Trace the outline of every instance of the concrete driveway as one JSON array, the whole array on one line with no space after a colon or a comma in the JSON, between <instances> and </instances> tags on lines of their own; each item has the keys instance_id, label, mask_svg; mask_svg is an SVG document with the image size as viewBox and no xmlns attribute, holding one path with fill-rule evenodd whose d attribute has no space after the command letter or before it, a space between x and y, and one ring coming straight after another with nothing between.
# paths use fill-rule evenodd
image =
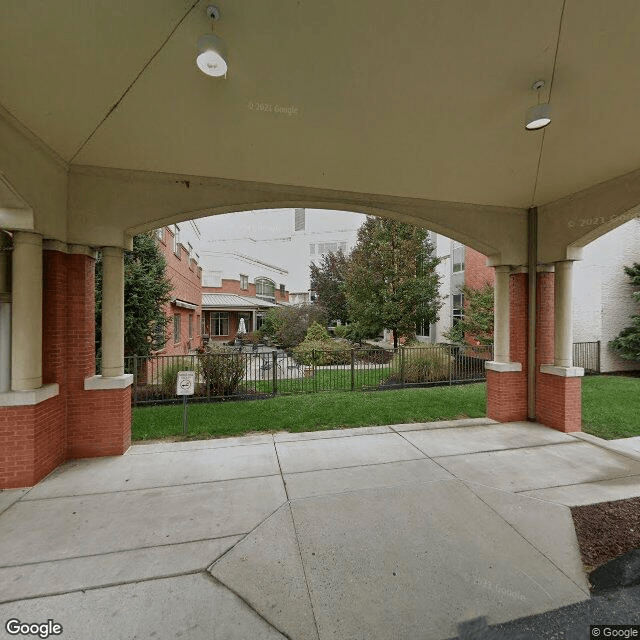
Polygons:
<instances>
[{"instance_id":1,"label":"concrete driveway","mask_svg":"<svg viewBox=\"0 0 640 640\"><path fill-rule=\"evenodd\" d=\"M589 598L568 506L640 495L640 452L617 443L610 446L588 436L562 434L532 423L495 424L485 419L459 421L132 446L125 456L69 462L30 490L0 491L0 637L14 637L5 628L6 622L62 624L62 639L134 638L354 640L437 639L457 636L459 625L484 615L489 625L558 608Z\"/></svg>"}]
</instances>

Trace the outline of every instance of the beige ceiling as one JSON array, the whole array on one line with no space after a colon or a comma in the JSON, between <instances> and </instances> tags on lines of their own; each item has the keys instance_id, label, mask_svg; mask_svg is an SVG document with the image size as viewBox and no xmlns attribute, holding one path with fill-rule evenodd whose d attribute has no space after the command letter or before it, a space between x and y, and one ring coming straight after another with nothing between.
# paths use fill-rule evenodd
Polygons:
<instances>
[{"instance_id":1,"label":"beige ceiling","mask_svg":"<svg viewBox=\"0 0 640 640\"><path fill-rule=\"evenodd\" d=\"M640 75L640 2L633 0L408 0L218 0L223 16L214 29L227 43L230 72L226 80L207 78L195 67L196 39L210 29L203 3L184 0L3 0L0 4L0 104L67 161L77 164L177 173L515 207L541 204L640 167ZM552 77L553 123L542 133L523 130L524 110L537 100L529 85L539 77L548 81L542 96L547 99ZM295 108L295 115L256 110L257 103Z\"/></svg>"}]
</instances>

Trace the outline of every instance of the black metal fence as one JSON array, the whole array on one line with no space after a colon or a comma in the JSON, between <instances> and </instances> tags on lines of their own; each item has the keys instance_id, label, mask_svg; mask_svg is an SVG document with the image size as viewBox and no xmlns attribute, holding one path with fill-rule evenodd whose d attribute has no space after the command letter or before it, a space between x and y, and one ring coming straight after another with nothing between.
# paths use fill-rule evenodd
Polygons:
<instances>
[{"instance_id":1,"label":"black metal fence","mask_svg":"<svg viewBox=\"0 0 640 640\"><path fill-rule=\"evenodd\" d=\"M127 357L125 364L126 372L134 375L132 399L134 405L167 404L181 401L176 392L177 371L191 370L196 372L195 394L189 401L203 402L237 399L255 399L283 394L308 393L327 391L358 391L413 387L462 384L486 380L484 362L492 358L492 347L459 347L451 345L426 345L385 349L368 346L356 348L343 347L334 349L314 350L303 354L265 347L240 349L231 353L200 354L176 356Z\"/></svg>"},{"instance_id":2,"label":"black metal fence","mask_svg":"<svg viewBox=\"0 0 640 640\"><path fill-rule=\"evenodd\" d=\"M596 342L578 342L573 344L573 365L576 367L581 367L585 370L585 374L593 374L600 373L600 364L601 344L599 340Z\"/></svg>"}]
</instances>

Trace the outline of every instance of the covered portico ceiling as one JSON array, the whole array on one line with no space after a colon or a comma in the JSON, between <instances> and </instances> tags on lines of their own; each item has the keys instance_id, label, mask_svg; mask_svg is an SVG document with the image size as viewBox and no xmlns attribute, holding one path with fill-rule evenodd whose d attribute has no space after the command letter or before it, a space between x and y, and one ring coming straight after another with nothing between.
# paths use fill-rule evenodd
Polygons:
<instances>
[{"instance_id":1,"label":"covered portico ceiling","mask_svg":"<svg viewBox=\"0 0 640 640\"><path fill-rule=\"evenodd\" d=\"M526 209L540 206L539 258L546 261L571 258L571 251L617 225L640 204L640 85L636 68L640 55L640 4L635 0L482 0L410 0L394 3L371 0L218 0L221 16L212 30L226 42L229 73L225 79L207 77L196 67L197 41L213 27L205 12L210 0L58 0L11 0L0 3L0 179L26 200L31 218L0 199L0 227L33 229L45 236L79 244L125 246L131 234L176 220L237 210L289 206L324 207L390 215L450 235L493 257L494 263L521 264L526 253ZM553 122L543 131L526 132L523 115L538 100L551 103ZM545 83L538 97L531 84L539 79Z\"/></svg>"},{"instance_id":2,"label":"covered portico ceiling","mask_svg":"<svg viewBox=\"0 0 640 640\"><path fill-rule=\"evenodd\" d=\"M542 204L640 167L640 90L637 67L640 56L640 4L635 0L519 0L383 2L379 0L260 0L219 0L222 17L213 29L228 44L228 79L208 78L195 67L196 41L212 29L205 13L207 2L184 1L78 0L11 0L0 3L0 77L2 106L69 163L288 184L515 207ZM544 132L525 132L523 114L537 100L531 85L538 77L546 81L541 97L553 106L553 122Z\"/></svg>"}]
</instances>

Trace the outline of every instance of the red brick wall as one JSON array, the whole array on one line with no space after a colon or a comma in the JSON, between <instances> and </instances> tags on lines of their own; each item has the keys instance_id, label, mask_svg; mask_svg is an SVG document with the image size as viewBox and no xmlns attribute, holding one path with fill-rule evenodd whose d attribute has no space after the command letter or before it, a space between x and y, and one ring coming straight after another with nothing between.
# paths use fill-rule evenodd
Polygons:
<instances>
[{"instance_id":1,"label":"red brick wall","mask_svg":"<svg viewBox=\"0 0 640 640\"><path fill-rule=\"evenodd\" d=\"M467 246L465 252L465 284L470 287L475 289L483 287L486 283L494 284L495 276L494 268L486 265L487 256Z\"/></svg>"},{"instance_id":2,"label":"red brick wall","mask_svg":"<svg viewBox=\"0 0 640 640\"><path fill-rule=\"evenodd\" d=\"M528 411L527 402L527 329L528 307L528 288L527 274L512 274L510 278L509 288L510 318L510 361L522 363L522 372L505 372L487 371L487 416L500 422L519 421L526 420Z\"/></svg>"},{"instance_id":3,"label":"red brick wall","mask_svg":"<svg viewBox=\"0 0 640 640\"><path fill-rule=\"evenodd\" d=\"M171 304L165 305L164 312L168 319L167 330L167 341L163 349L157 352L162 355L179 355L188 353L201 345L201 316L202 288L201 269L195 260L190 258L186 249L180 244L180 256L176 255L173 250L173 234L168 228L164 228L164 240L158 240L158 245L167 263L166 273L173 286L170 296L197 306L197 310L190 310ZM174 338L174 315L180 315L180 339L176 342ZM189 316L193 316L193 336L189 339Z\"/></svg>"},{"instance_id":4,"label":"red brick wall","mask_svg":"<svg viewBox=\"0 0 640 640\"><path fill-rule=\"evenodd\" d=\"M94 325L95 261L87 255L69 255L56 251L43 251L43 384L59 383L59 395L33 406L0 407L0 488L32 486L67 458L122 454L130 445L131 410L131 390L84 391L84 379L95 373Z\"/></svg>"},{"instance_id":5,"label":"red brick wall","mask_svg":"<svg viewBox=\"0 0 640 640\"><path fill-rule=\"evenodd\" d=\"M542 424L565 432L581 430L581 378L577 377L568 378L540 372L540 364L554 364L554 273L539 273L537 288L536 349L536 419Z\"/></svg>"}]
</instances>

